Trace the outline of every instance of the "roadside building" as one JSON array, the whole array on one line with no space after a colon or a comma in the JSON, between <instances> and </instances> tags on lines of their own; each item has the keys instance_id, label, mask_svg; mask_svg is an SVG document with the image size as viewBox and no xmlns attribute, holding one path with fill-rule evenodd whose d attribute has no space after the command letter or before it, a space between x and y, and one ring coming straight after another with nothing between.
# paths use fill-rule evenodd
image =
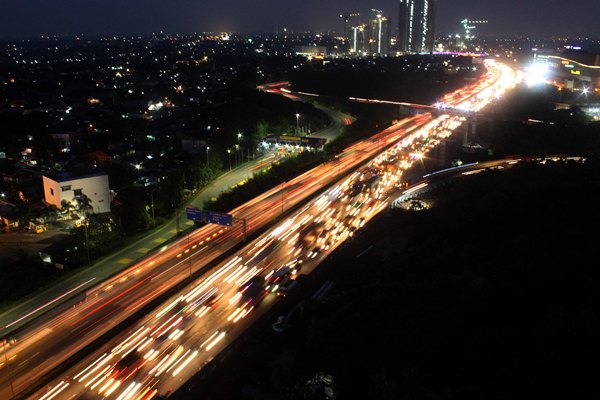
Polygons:
<instances>
[{"instance_id":1,"label":"roadside building","mask_svg":"<svg viewBox=\"0 0 600 400\"><path fill-rule=\"evenodd\" d=\"M69 173L59 173L52 176L43 176L44 196L46 203L54 205L61 210L63 201L70 203L75 207L78 205L78 200L85 196L89 198L91 207L94 213L103 213L110 212L111 193L109 186L108 175L104 173L95 173L84 175L76 175Z\"/></svg>"},{"instance_id":2,"label":"roadside building","mask_svg":"<svg viewBox=\"0 0 600 400\"><path fill-rule=\"evenodd\" d=\"M316 58L317 59L322 59L327 56L327 46L319 46L313 45L315 46L297 46L295 49L296 54L299 55L304 56L310 59Z\"/></svg>"},{"instance_id":3,"label":"roadside building","mask_svg":"<svg viewBox=\"0 0 600 400\"><path fill-rule=\"evenodd\" d=\"M566 49L551 55L540 54L536 56L535 63L546 67L547 75L546 79L559 87L570 90L579 90L600 92L600 54L597 54L584 51Z\"/></svg>"}]
</instances>

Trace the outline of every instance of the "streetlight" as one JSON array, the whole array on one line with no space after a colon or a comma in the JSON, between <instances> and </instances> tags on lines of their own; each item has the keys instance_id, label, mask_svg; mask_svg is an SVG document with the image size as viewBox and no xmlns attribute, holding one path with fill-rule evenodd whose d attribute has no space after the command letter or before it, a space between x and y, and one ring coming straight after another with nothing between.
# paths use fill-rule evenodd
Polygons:
<instances>
[{"instance_id":1,"label":"streetlight","mask_svg":"<svg viewBox=\"0 0 600 400\"><path fill-rule=\"evenodd\" d=\"M589 87L583 87L582 92L585 95L587 102L588 107L590 104L590 100L588 96L588 94L590 91Z\"/></svg>"},{"instance_id":2,"label":"streetlight","mask_svg":"<svg viewBox=\"0 0 600 400\"><path fill-rule=\"evenodd\" d=\"M227 149L227 151L229 159L229 162L230 172L232 168L231 165L231 150L229 149Z\"/></svg>"},{"instance_id":3,"label":"streetlight","mask_svg":"<svg viewBox=\"0 0 600 400\"><path fill-rule=\"evenodd\" d=\"M88 220L82 217L82 225L84 226L85 236L86 249L87 261L88 265L91 265L90 250L89 242L88 225Z\"/></svg>"},{"instance_id":4,"label":"streetlight","mask_svg":"<svg viewBox=\"0 0 600 400\"><path fill-rule=\"evenodd\" d=\"M300 114L298 113L295 114L297 122L297 127L296 132L298 136L299 134L299 120Z\"/></svg>"},{"instance_id":5,"label":"streetlight","mask_svg":"<svg viewBox=\"0 0 600 400\"><path fill-rule=\"evenodd\" d=\"M207 167L209 164L209 153L210 147L207 146L206 149L207 163Z\"/></svg>"},{"instance_id":6,"label":"streetlight","mask_svg":"<svg viewBox=\"0 0 600 400\"><path fill-rule=\"evenodd\" d=\"M153 194L157 189L158 188L154 188L151 192L151 201L152 215L152 219L153 229L155 226L155 218L154 203Z\"/></svg>"},{"instance_id":7,"label":"streetlight","mask_svg":"<svg viewBox=\"0 0 600 400\"><path fill-rule=\"evenodd\" d=\"M241 132L238 131L237 137L238 141L238 143L236 149L238 150L239 160L240 163L243 162L242 157L242 153L240 151L241 147L240 146L240 140L242 137L243 136Z\"/></svg>"}]
</instances>

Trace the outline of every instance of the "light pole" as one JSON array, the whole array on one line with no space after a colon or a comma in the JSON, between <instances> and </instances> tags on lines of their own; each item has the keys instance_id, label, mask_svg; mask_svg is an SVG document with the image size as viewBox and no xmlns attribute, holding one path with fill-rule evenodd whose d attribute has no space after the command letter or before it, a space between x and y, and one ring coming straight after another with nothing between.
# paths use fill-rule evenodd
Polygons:
<instances>
[{"instance_id":1,"label":"light pole","mask_svg":"<svg viewBox=\"0 0 600 400\"><path fill-rule=\"evenodd\" d=\"M299 120L300 114L298 113L295 114L297 122L296 133L299 137L300 136L299 131Z\"/></svg>"},{"instance_id":2,"label":"light pole","mask_svg":"<svg viewBox=\"0 0 600 400\"><path fill-rule=\"evenodd\" d=\"M590 101L588 95L588 94L590 90L588 87L583 87L582 91L586 98L586 101L588 106L590 105Z\"/></svg>"},{"instance_id":3,"label":"light pole","mask_svg":"<svg viewBox=\"0 0 600 400\"><path fill-rule=\"evenodd\" d=\"M208 167L209 163L209 153L210 147L207 146L206 149L207 165Z\"/></svg>"},{"instance_id":4,"label":"light pole","mask_svg":"<svg viewBox=\"0 0 600 400\"><path fill-rule=\"evenodd\" d=\"M156 188L151 191L151 201L152 217L153 229L155 226L155 216L154 203L153 194L156 190L158 188Z\"/></svg>"},{"instance_id":5,"label":"light pole","mask_svg":"<svg viewBox=\"0 0 600 400\"><path fill-rule=\"evenodd\" d=\"M90 253L89 244L88 225L88 221L86 218L83 223L85 231L86 252L87 256L87 261L88 265L91 265Z\"/></svg>"},{"instance_id":6,"label":"light pole","mask_svg":"<svg viewBox=\"0 0 600 400\"><path fill-rule=\"evenodd\" d=\"M229 164L230 172L232 168L231 165L231 151L232 150L228 149L227 150L229 160Z\"/></svg>"},{"instance_id":7,"label":"light pole","mask_svg":"<svg viewBox=\"0 0 600 400\"><path fill-rule=\"evenodd\" d=\"M239 162L242 163L243 161L243 155L240 151L241 147L240 145L240 141L242 137L243 136L241 132L238 132L237 136L238 142L237 147L239 158Z\"/></svg>"}]
</instances>

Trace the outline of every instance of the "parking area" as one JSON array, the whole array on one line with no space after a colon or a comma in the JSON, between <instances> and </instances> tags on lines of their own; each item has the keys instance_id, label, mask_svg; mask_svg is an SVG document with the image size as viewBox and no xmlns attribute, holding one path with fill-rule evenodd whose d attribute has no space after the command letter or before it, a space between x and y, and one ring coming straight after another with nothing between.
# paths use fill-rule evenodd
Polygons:
<instances>
[{"instance_id":1,"label":"parking area","mask_svg":"<svg viewBox=\"0 0 600 400\"><path fill-rule=\"evenodd\" d=\"M42 249L56 242L68 234L68 230L72 225L66 222L59 221L48 224L45 232L35 233L33 231L24 229L8 232L0 232L0 258L16 258L20 252L24 252L28 254L37 254Z\"/></svg>"}]
</instances>

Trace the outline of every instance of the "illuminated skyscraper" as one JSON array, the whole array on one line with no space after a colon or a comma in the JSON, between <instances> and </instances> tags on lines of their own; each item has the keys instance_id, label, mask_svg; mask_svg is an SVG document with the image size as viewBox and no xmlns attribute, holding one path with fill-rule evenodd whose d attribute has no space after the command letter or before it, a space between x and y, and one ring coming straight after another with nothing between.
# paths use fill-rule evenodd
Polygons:
<instances>
[{"instance_id":1,"label":"illuminated skyscraper","mask_svg":"<svg viewBox=\"0 0 600 400\"><path fill-rule=\"evenodd\" d=\"M429 52L433 51L434 39L434 0L400 0L398 46L401 52Z\"/></svg>"},{"instance_id":2,"label":"illuminated skyscraper","mask_svg":"<svg viewBox=\"0 0 600 400\"><path fill-rule=\"evenodd\" d=\"M351 32L349 40L350 45L349 52L354 55L359 56L363 56L369 54L369 33L365 24L360 25L351 27L350 32Z\"/></svg>"},{"instance_id":3,"label":"illuminated skyscraper","mask_svg":"<svg viewBox=\"0 0 600 400\"><path fill-rule=\"evenodd\" d=\"M380 14L374 19L370 20L368 24L362 24L350 27L348 40L349 44L349 54L360 57L371 55L384 56L388 54L390 45L390 20Z\"/></svg>"},{"instance_id":4,"label":"illuminated skyscraper","mask_svg":"<svg viewBox=\"0 0 600 400\"><path fill-rule=\"evenodd\" d=\"M377 10L372 10L377 12L376 18L370 21L369 26L370 33L369 34L369 52L372 54L380 55L385 55L388 53L390 41L390 20L383 16L381 11Z\"/></svg>"}]
</instances>

